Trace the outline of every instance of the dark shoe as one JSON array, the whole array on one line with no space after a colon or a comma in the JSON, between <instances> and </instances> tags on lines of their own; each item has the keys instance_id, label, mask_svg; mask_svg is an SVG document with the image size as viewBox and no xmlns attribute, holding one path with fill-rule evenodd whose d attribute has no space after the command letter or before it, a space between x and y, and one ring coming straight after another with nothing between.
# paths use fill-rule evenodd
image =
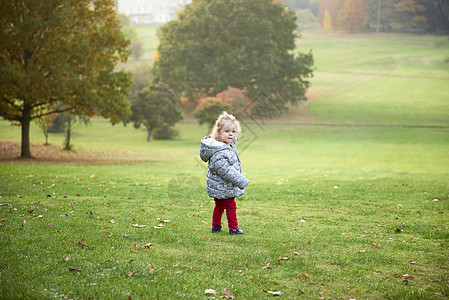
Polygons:
<instances>
[{"instance_id":1,"label":"dark shoe","mask_svg":"<svg viewBox=\"0 0 449 300\"><path fill-rule=\"evenodd\" d=\"M244 232L238 228L236 229L229 229L229 233L230 235L243 234Z\"/></svg>"},{"instance_id":2,"label":"dark shoe","mask_svg":"<svg viewBox=\"0 0 449 300\"><path fill-rule=\"evenodd\" d=\"M222 231L222 226L218 225L214 225L212 228L212 233Z\"/></svg>"}]
</instances>

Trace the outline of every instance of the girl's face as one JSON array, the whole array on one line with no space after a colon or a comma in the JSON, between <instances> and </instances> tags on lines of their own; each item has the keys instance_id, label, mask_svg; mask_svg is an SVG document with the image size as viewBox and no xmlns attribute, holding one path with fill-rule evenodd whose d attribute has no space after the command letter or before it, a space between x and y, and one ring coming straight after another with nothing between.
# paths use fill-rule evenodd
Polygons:
<instances>
[{"instance_id":1,"label":"girl's face","mask_svg":"<svg viewBox=\"0 0 449 300\"><path fill-rule=\"evenodd\" d=\"M233 142L236 137L236 126L233 122L227 121L229 122L225 122L223 127L219 134L220 141L229 145L230 144Z\"/></svg>"}]
</instances>

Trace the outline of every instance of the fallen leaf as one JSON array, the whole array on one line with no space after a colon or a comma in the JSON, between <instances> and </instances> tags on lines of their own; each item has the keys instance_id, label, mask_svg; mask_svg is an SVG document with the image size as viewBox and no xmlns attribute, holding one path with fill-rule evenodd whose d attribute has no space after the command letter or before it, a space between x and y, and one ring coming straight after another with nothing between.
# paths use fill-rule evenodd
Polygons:
<instances>
[{"instance_id":1,"label":"fallen leaf","mask_svg":"<svg viewBox=\"0 0 449 300\"><path fill-rule=\"evenodd\" d=\"M378 248L380 248L380 244L376 242L373 242L373 245Z\"/></svg>"},{"instance_id":2,"label":"fallen leaf","mask_svg":"<svg viewBox=\"0 0 449 300\"><path fill-rule=\"evenodd\" d=\"M202 223L207 224L208 224L207 221L202 221Z\"/></svg>"},{"instance_id":3,"label":"fallen leaf","mask_svg":"<svg viewBox=\"0 0 449 300\"><path fill-rule=\"evenodd\" d=\"M155 272L155 270L151 268L149 268L148 271L149 274L151 274Z\"/></svg>"},{"instance_id":4,"label":"fallen leaf","mask_svg":"<svg viewBox=\"0 0 449 300\"><path fill-rule=\"evenodd\" d=\"M112 229L114 227L103 227L103 229Z\"/></svg>"},{"instance_id":5,"label":"fallen leaf","mask_svg":"<svg viewBox=\"0 0 449 300\"><path fill-rule=\"evenodd\" d=\"M163 223L167 223L171 221L169 220L164 220L158 219L157 218L158 222Z\"/></svg>"},{"instance_id":6,"label":"fallen leaf","mask_svg":"<svg viewBox=\"0 0 449 300\"><path fill-rule=\"evenodd\" d=\"M415 264L417 263L411 260L409 260L409 263L411 264Z\"/></svg>"},{"instance_id":7,"label":"fallen leaf","mask_svg":"<svg viewBox=\"0 0 449 300\"><path fill-rule=\"evenodd\" d=\"M113 219L110 220L111 223L115 223L115 220Z\"/></svg>"},{"instance_id":8,"label":"fallen leaf","mask_svg":"<svg viewBox=\"0 0 449 300\"><path fill-rule=\"evenodd\" d=\"M142 244L134 244L134 248L136 249L140 249L142 246Z\"/></svg>"},{"instance_id":9,"label":"fallen leaf","mask_svg":"<svg viewBox=\"0 0 449 300\"><path fill-rule=\"evenodd\" d=\"M204 294L208 295L217 296L217 292L215 290L211 289L206 289L204 293Z\"/></svg>"},{"instance_id":10,"label":"fallen leaf","mask_svg":"<svg viewBox=\"0 0 449 300\"><path fill-rule=\"evenodd\" d=\"M278 261L287 260L290 258L286 257L280 257L279 256Z\"/></svg>"},{"instance_id":11,"label":"fallen leaf","mask_svg":"<svg viewBox=\"0 0 449 300\"><path fill-rule=\"evenodd\" d=\"M176 275L181 273L181 271L176 271L172 274Z\"/></svg>"},{"instance_id":12,"label":"fallen leaf","mask_svg":"<svg viewBox=\"0 0 449 300\"><path fill-rule=\"evenodd\" d=\"M147 225L132 224L133 227L140 228L146 227Z\"/></svg>"},{"instance_id":13,"label":"fallen leaf","mask_svg":"<svg viewBox=\"0 0 449 300\"><path fill-rule=\"evenodd\" d=\"M69 271L74 272L80 272L82 271L74 268L69 267L69 269L68 267Z\"/></svg>"},{"instance_id":14,"label":"fallen leaf","mask_svg":"<svg viewBox=\"0 0 449 300\"><path fill-rule=\"evenodd\" d=\"M224 291L223 291L226 297L232 299L234 299L234 297L232 293L229 289L224 289Z\"/></svg>"},{"instance_id":15,"label":"fallen leaf","mask_svg":"<svg viewBox=\"0 0 449 300\"><path fill-rule=\"evenodd\" d=\"M70 260L70 259L67 255L64 260L66 262Z\"/></svg>"},{"instance_id":16,"label":"fallen leaf","mask_svg":"<svg viewBox=\"0 0 449 300\"><path fill-rule=\"evenodd\" d=\"M203 240L210 241L210 238L206 237L204 237Z\"/></svg>"},{"instance_id":17,"label":"fallen leaf","mask_svg":"<svg viewBox=\"0 0 449 300\"><path fill-rule=\"evenodd\" d=\"M235 270L238 272L236 273L243 273L243 270L239 269Z\"/></svg>"},{"instance_id":18,"label":"fallen leaf","mask_svg":"<svg viewBox=\"0 0 449 300\"><path fill-rule=\"evenodd\" d=\"M281 291L263 291L270 294L274 296L280 296L285 295L285 293Z\"/></svg>"},{"instance_id":19,"label":"fallen leaf","mask_svg":"<svg viewBox=\"0 0 449 300\"><path fill-rule=\"evenodd\" d=\"M303 279L307 279L309 277L303 273L301 275L302 280Z\"/></svg>"},{"instance_id":20,"label":"fallen leaf","mask_svg":"<svg viewBox=\"0 0 449 300\"><path fill-rule=\"evenodd\" d=\"M414 276L412 276L408 274L405 274L401 276L403 277L401 278L405 279L409 279L413 277Z\"/></svg>"},{"instance_id":21,"label":"fallen leaf","mask_svg":"<svg viewBox=\"0 0 449 300\"><path fill-rule=\"evenodd\" d=\"M75 244L77 246L81 248L86 248L92 250L95 248L92 246L91 246L81 243L81 241L79 241L79 242Z\"/></svg>"},{"instance_id":22,"label":"fallen leaf","mask_svg":"<svg viewBox=\"0 0 449 300\"><path fill-rule=\"evenodd\" d=\"M134 275L135 271L129 271L128 274L129 277L132 277Z\"/></svg>"},{"instance_id":23,"label":"fallen leaf","mask_svg":"<svg viewBox=\"0 0 449 300\"><path fill-rule=\"evenodd\" d=\"M144 248L150 248L152 245L152 243L148 243L144 245Z\"/></svg>"},{"instance_id":24,"label":"fallen leaf","mask_svg":"<svg viewBox=\"0 0 449 300\"><path fill-rule=\"evenodd\" d=\"M265 264L262 268L263 269L271 269L270 264L271 263L269 263Z\"/></svg>"},{"instance_id":25,"label":"fallen leaf","mask_svg":"<svg viewBox=\"0 0 449 300\"><path fill-rule=\"evenodd\" d=\"M300 253L296 252L292 252L296 255L300 255Z\"/></svg>"}]
</instances>

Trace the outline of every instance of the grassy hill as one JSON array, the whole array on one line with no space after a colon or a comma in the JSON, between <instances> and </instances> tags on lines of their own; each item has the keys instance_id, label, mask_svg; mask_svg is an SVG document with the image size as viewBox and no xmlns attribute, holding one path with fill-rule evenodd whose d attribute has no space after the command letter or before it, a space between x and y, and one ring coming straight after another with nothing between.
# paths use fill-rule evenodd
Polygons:
<instances>
[{"instance_id":1,"label":"grassy hill","mask_svg":"<svg viewBox=\"0 0 449 300\"><path fill-rule=\"evenodd\" d=\"M297 42L298 50L302 52L312 51L315 61L315 69L310 88L307 94L309 101L292 108L279 122L320 122L358 124L436 126L449 126L449 86L447 82L449 78L449 40L444 36L397 34L336 34L318 31L302 33ZM156 35L157 25L141 25L136 28L144 44L145 56L139 61L130 58L126 68L131 70L142 65L151 65L152 56L158 41Z\"/></svg>"}]
</instances>

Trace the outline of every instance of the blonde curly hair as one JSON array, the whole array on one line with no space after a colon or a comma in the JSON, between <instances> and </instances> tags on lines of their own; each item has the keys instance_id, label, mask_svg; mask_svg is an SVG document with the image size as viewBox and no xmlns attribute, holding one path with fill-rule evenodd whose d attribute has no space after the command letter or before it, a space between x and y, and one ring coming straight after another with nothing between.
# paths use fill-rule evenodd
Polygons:
<instances>
[{"instance_id":1,"label":"blonde curly hair","mask_svg":"<svg viewBox=\"0 0 449 300\"><path fill-rule=\"evenodd\" d=\"M217 119L210 135L212 137L219 142L219 138L221 131L226 123L229 122L233 123L235 126L236 136L235 140L236 140L240 137L241 131L241 127L239 121L232 114L228 114L225 110L219 116Z\"/></svg>"}]
</instances>

